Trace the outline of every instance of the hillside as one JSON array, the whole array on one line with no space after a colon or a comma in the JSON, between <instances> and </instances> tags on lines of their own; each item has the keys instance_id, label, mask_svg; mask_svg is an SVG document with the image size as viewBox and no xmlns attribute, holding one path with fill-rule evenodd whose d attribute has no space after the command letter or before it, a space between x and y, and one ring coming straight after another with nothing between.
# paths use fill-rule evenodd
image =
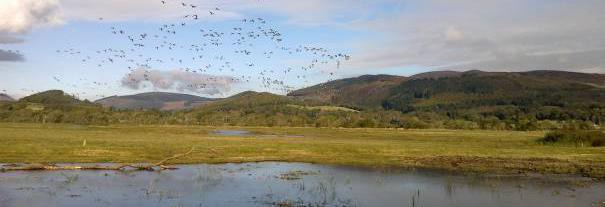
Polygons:
<instances>
[{"instance_id":1,"label":"hillside","mask_svg":"<svg viewBox=\"0 0 605 207\"><path fill-rule=\"evenodd\" d=\"M48 91L47 91L36 93L22 98L18 101L23 102L35 103L44 104L55 104L74 103L79 101L74 97L64 93L63 91L59 90L50 90Z\"/></svg>"},{"instance_id":2,"label":"hillside","mask_svg":"<svg viewBox=\"0 0 605 207\"><path fill-rule=\"evenodd\" d=\"M21 122L41 122L103 124L175 124L257 126L308 126L331 127L386 127L419 128L482 129L501 129L526 130L572 128L597 129L605 125L605 75L550 71L537 71L516 73L469 71L465 72L434 72L421 74L410 78L396 76L370 75L334 81L292 92L286 96L262 92L244 92L227 98L214 100L188 95L164 93L150 93L101 99L95 103L79 100L60 91L48 91L28 96L17 102L3 102L0 106L0 121ZM164 110L137 110L137 109L155 108ZM112 110L121 107L135 110ZM103 109L100 104L115 107ZM190 110L176 110L186 108Z\"/></svg>"},{"instance_id":3,"label":"hillside","mask_svg":"<svg viewBox=\"0 0 605 207\"><path fill-rule=\"evenodd\" d=\"M57 105L55 106L65 105L86 104L90 104L90 102L80 100L74 96L66 93L60 90L50 90L30 95L20 99L19 102L24 102L41 104L50 105Z\"/></svg>"},{"instance_id":4,"label":"hillside","mask_svg":"<svg viewBox=\"0 0 605 207\"><path fill-rule=\"evenodd\" d=\"M207 125L227 125L250 126L351 126L358 123L362 116L356 111L348 108L322 105L315 101L305 101L290 97L263 92L256 92L248 91L209 104L195 109L188 114L192 119L196 119L200 124Z\"/></svg>"},{"instance_id":5,"label":"hillside","mask_svg":"<svg viewBox=\"0 0 605 207\"><path fill-rule=\"evenodd\" d=\"M398 111L408 116L419 117L422 122L433 122L437 120L462 120L481 125L489 124L481 128L493 128L501 124L506 126L501 128L513 128L522 129L526 127L533 128L540 120L586 122L601 124L605 118L605 75L556 71L502 72L469 71L465 72L439 71L419 74L409 78L401 77L390 77L391 82L385 82L382 76L365 76L329 82L293 92L288 95L302 99L316 99L324 96L322 100L330 104L341 105L351 104L364 109L374 109L379 108L389 111ZM529 126L520 126L524 124Z\"/></svg>"},{"instance_id":6,"label":"hillside","mask_svg":"<svg viewBox=\"0 0 605 207\"><path fill-rule=\"evenodd\" d=\"M405 82L391 89L389 96L383 103L383 108L400 110L406 112L418 110L438 111L451 113L457 113L461 110L474 109L481 107L513 106L518 110L525 110L525 113L534 113L546 107L570 110L580 110L591 107L604 105L605 101L605 75L550 71L538 71L515 73L499 73L471 71L453 77L413 79Z\"/></svg>"},{"instance_id":7,"label":"hillside","mask_svg":"<svg viewBox=\"0 0 605 207\"><path fill-rule=\"evenodd\" d=\"M556 97L565 96L558 99L568 104L581 103L598 103L599 97L603 96L601 89L605 89L605 75L554 71L507 72L493 72L471 71L464 72L446 71L437 71L418 74L410 77L378 75L369 75L333 81L294 91L287 95L303 100L317 100L338 105L350 105L363 108L384 108L391 109L396 108L401 109L422 102L423 105L438 104L447 101L455 101L450 97L457 96L457 102L471 99L475 102L479 99L484 101L504 98L510 103L512 96L519 98L531 95L539 97L548 95L552 101L556 101ZM536 104L555 104L542 102ZM388 105L396 103L397 107Z\"/></svg>"},{"instance_id":8,"label":"hillside","mask_svg":"<svg viewBox=\"0 0 605 207\"><path fill-rule=\"evenodd\" d=\"M215 100L215 99L201 97L192 95L184 94L160 92L152 92L148 93L143 93L134 95L122 96L113 96L97 100L94 102L100 104L106 107L112 107L118 109L148 109L171 110L179 110L192 108L206 104Z\"/></svg>"},{"instance_id":9,"label":"hillside","mask_svg":"<svg viewBox=\"0 0 605 207\"><path fill-rule=\"evenodd\" d=\"M6 94L0 93L0 102L13 102L16 100L14 99L8 95Z\"/></svg>"},{"instance_id":10,"label":"hillside","mask_svg":"<svg viewBox=\"0 0 605 207\"><path fill-rule=\"evenodd\" d=\"M387 98L389 93L389 90L407 80L406 77L386 75L365 75L360 77L337 80L317 85L294 91L288 94L288 96L295 97L301 100L313 100L338 105L349 106L357 108L378 108L383 100Z\"/></svg>"},{"instance_id":11,"label":"hillside","mask_svg":"<svg viewBox=\"0 0 605 207\"><path fill-rule=\"evenodd\" d=\"M436 79L445 78L458 77L465 73L464 72L452 71L431 71L433 72L429 72L421 73L417 74L410 77L411 80L424 79Z\"/></svg>"},{"instance_id":12,"label":"hillside","mask_svg":"<svg viewBox=\"0 0 605 207\"><path fill-rule=\"evenodd\" d=\"M287 106L290 104L302 104L290 98L265 92L261 93L257 92L247 91L235 95L225 99L210 103L202 107L199 107L192 111L196 119L206 125L222 125L226 124L237 125L258 125L273 124L281 119L286 122L296 117L290 112L298 110Z\"/></svg>"},{"instance_id":13,"label":"hillside","mask_svg":"<svg viewBox=\"0 0 605 207\"><path fill-rule=\"evenodd\" d=\"M50 90L30 95L15 102L2 102L0 105L0 121L5 122L24 122L47 123L64 123L87 124L97 123L98 124L106 123L108 120L108 112L104 110L101 106L90 102L86 100L78 100L75 96L67 94L60 90Z\"/></svg>"}]
</instances>

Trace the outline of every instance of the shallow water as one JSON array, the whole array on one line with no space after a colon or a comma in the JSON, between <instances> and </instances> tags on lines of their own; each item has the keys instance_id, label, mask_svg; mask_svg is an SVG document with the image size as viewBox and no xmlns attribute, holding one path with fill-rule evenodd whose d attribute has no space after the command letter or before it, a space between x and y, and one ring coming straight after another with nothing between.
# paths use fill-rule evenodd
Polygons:
<instances>
[{"instance_id":1,"label":"shallow water","mask_svg":"<svg viewBox=\"0 0 605 207\"><path fill-rule=\"evenodd\" d=\"M144 207L163 206L338 206L358 206L383 207L396 206L427 207L454 206L467 207L546 206L551 207L592 206L605 200L605 184L587 181L580 178L508 178L465 176L439 172L418 170L407 170L389 171L295 163L266 163L180 166L179 170L158 172L67 171L27 172L10 172L0 173L0 206L9 207L98 206L140 206Z\"/></svg>"},{"instance_id":2,"label":"shallow water","mask_svg":"<svg viewBox=\"0 0 605 207\"><path fill-rule=\"evenodd\" d=\"M249 135L253 134L249 131L243 130L217 130L212 133L216 135L229 136L242 136Z\"/></svg>"}]
</instances>

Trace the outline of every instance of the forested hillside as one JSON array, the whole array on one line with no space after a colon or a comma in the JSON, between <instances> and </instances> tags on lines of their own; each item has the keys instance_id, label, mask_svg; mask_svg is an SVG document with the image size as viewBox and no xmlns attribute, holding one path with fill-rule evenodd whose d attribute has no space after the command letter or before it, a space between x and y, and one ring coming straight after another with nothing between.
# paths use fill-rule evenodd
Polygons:
<instances>
[{"instance_id":1,"label":"forested hillside","mask_svg":"<svg viewBox=\"0 0 605 207\"><path fill-rule=\"evenodd\" d=\"M355 78L350 78L333 81L294 91L288 94L288 96L295 97L302 100L313 100L333 104L359 108L380 108L380 104L388 97L390 89L398 85L408 79L406 77L386 75L365 75Z\"/></svg>"},{"instance_id":2,"label":"forested hillside","mask_svg":"<svg viewBox=\"0 0 605 207\"><path fill-rule=\"evenodd\" d=\"M492 73L477 71L423 73L409 78L394 76L365 76L334 81L293 92L286 96L248 91L223 99L216 100L200 99L187 95L157 93L111 98L120 100L142 98L151 108L131 108L103 107L104 99L94 103L77 99L60 91L54 90L31 95L16 102L0 102L0 121L9 122L71 123L82 124L175 124L208 125L273 126L354 127L440 128L465 129L502 129L525 130L575 128L589 129L602 127L605 116L605 75L549 71L538 71L518 73ZM166 103L174 102L176 97L183 107L188 102L205 101L202 105L188 107L178 110L163 110Z\"/></svg>"},{"instance_id":3,"label":"forested hillside","mask_svg":"<svg viewBox=\"0 0 605 207\"><path fill-rule=\"evenodd\" d=\"M554 71L537 71L514 73L503 73L474 71L462 72L441 71L421 74L407 78L402 77L400 84L382 90L384 99L356 106L367 109L381 108L384 110L397 111L407 115L432 114L429 119L420 117L424 122L436 119L464 121L464 127L533 129L538 128L561 127L561 122L570 123L584 123L584 125L601 125L605 117L605 75ZM345 93L332 93L330 99L324 99L325 103L344 105L348 104L340 100L350 99L350 103L362 103L368 96L361 94L355 96ZM338 88L342 91L353 91L358 87L353 83L369 79L364 76L347 80L348 85L340 84ZM289 95L300 97L306 91L319 87L319 85L290 93ZM337 81L322 85L336 85ZM377 84L365 82L365 85Z\"/></svg>"},{"instance_id":4,"label":"forested hillside","mask_svg":"<svg viewBox=\"0 0 605 207\"><path fill-rule=\"evenodd\" d=\"M112 96L94 101L106 107L112 107L118 109L149 109L172 110L179 110L193 108L214 101L214 99L201 97L187 94L170 93L162 92L150 92L148 93L144 93L126 96Z\"/></svg>"}]
</instances>

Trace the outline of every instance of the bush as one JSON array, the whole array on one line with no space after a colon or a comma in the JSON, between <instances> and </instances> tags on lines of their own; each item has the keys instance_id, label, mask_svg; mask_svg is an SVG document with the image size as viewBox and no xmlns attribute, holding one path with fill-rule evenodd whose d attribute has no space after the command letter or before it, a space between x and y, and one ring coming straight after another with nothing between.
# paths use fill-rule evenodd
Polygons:
<instances>
[{"instance_id":1,"label":"bush","mask_svg":"<svg viewBox=\"0 0 605 207\"><path fill-rule=\"evenodd\" d=\"M545 143L572 143L583 146L587 144L593 147L605 146L605 133L598 131L592 131L570 130L563 130L559 131L555 131L547 133L541 141Z\"/></svg>"}]
</instances>

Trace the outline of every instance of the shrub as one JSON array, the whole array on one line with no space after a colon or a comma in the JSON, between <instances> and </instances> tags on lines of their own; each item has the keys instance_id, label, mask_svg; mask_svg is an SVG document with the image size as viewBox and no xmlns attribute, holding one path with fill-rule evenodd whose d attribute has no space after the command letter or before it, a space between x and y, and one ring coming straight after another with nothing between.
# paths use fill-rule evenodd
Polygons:
<instances>
[{"instance_id":1,"label":"shrub","mask_svg":"<svg viewBox=\"0 0 605 207\"><path fill-rule=\"evenodd\" d=\"M589 145L595 147L605 146L605 133L598 131L593 131L571 130L558 130L560 131L555 131L547 133L541 141L545 143L573 143L577 145L582 145L580 146Z\"/></svg>"}]
</instances>

